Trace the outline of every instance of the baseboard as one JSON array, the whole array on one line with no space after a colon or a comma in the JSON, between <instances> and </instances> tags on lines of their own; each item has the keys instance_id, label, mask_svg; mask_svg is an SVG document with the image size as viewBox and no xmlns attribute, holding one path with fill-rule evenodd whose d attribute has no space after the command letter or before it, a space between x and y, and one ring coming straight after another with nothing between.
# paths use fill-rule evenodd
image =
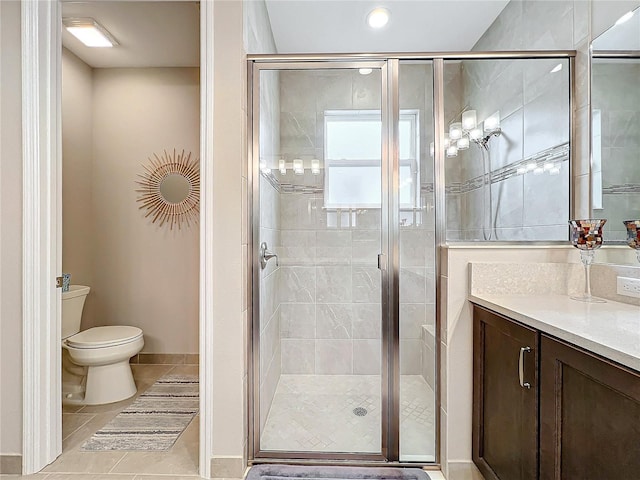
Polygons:
<instances>
[{"instance_id":1,"label":"baseboard","mask_svg":"<svg viewBox=\"0 0 640 480\"><path fill-rule=\"evenodd\" d=\"M12 455L0 455L0 474L7 474L20 475L22 472L22 456L17 454Z\"/></svg>"},{"instance_id":2,"label":"baseboard","mask_svg":"<svg viewBox=\"0 0 640 480\"><path fill-rule=\"evenodd\" d=\"M155 364L178 365L199 365L199 354L178 354L156 353L140 353L131 358L130 363L133 364Z\"/></svg>"},{"instance_id":3,"label":"baseboard","mask_svg":"<svg viewBox=\"0 0 640 480\"><path fill-rule=\"evenodd\" d=\"M246 463L244 462L242 457L211 457L211 478L242 479L245 472Z\"/></svg>"},{"instance_id":4,"label":"baseboard","mask_svg":"<svg viewBox=\"0 0 640 480\"><path fill-rule=\"evenodd\" d=\"M448 462L448 480L484 480L483 476L472 461L465 462L459 461L452 462Z\"/></svg>"}]
</instances>

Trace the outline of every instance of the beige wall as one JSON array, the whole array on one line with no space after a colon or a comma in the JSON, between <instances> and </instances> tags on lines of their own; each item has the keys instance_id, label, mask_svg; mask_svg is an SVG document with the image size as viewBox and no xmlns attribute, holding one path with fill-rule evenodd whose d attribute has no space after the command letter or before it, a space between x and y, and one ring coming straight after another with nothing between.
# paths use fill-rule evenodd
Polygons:
<instances>
[{"instance_id":1,"label":"beige wall","mask_svg":"<svg viewBox=\"0 0 640 480\"><path fill-rule=\"evenodd\" d=\"M213 167L213 199L215 223L213 234L213 262L215 269L211 294L213 299L213 329L214 343L210 346L213 365L213 380L212 417L213 426L212 477L241 478L244 471L244 458L247 446L246 423L246 378L247 308L243 293L247 279L243 272L243 252L246 256L246 240L243 236L243 179L246 175L246 131L245 70L243 64L243 2L220 1L214 3L214 23L213 44L214 48L213 123L213 157L203 159Z\"/></svg>"},{"instance_id":2,"label":"beige wall","mask_svg":"<svg viewBox=\"0 0 640 480\"><path fill-rule=\"evenodd\" d=\"M93 86L92 69L67 49L63 47L62 58L62 140L63 168L62 191L63 211L63 243L62 247L63 271L72 273L72 283L93 286L93 229L91 179L92 175L93 95ZM85 305L84 315L88 318L92 317L91 311L94 304L92 295L88 299Z\"/></svg>"},{"instance_id":3,"label":"beige wall","mask_svg":"<svg viewBox=\"0 0 640 480\"><path fill-rule=\"evenodd\" d=\"M20 93L21 89L20 32L20 3L12 1L1 1L0 6L0 218L0 444L0 455L22 454L22 327L22 257L22 179L21 108Z\"/></svg>"},{"instance_id":4,"label":"beige wall","mask_svg":"<svg viewBox=\"0 0 640 480\"><path fill-rule=\"evenodd\" d=\"M199 68L145 68L141 69L94 69L93 74L93 141L91 177L92 213L88 221L92 226L93 273L90 316L83 318L83 328L99 325L130 325L140 327L145 335L144 352L163 353L196 353L198 349L199 230L197 226L178 230L152 223L137 206L136 180L149 156L171 150L190 152L199 158ZM66 238L75 233L65 233Z\"/></svg>"},{"instance_id":5,"label":"beige wall","mask_svg":"<svg viewBox=\"0 0 640 480\"><path fill-rule=\"evenodd\" d=\"M100 325L121 324L141 327L145 336L145 352L162 353L196 353L198 349L198 226L171 231L153 224L138 207L135 181L148 157L165 150L191 151L197 158L199 150L199 70L190 68L92 69L65 49L63 55L63 270L72 274L72 283L92 286L84 312L82 329Z\"/></svg>"}]
</instances>

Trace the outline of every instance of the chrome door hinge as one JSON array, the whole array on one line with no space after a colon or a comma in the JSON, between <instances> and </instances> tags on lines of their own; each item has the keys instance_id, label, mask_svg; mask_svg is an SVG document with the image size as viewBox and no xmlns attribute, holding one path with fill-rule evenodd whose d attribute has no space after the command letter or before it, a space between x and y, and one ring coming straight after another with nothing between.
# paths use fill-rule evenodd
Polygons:
<instances>
[{"instance_id":1,"label":"chrome door hinge","mask_svg":"<svg viewBox=\"0 0 640 480\"><path fill-rule=\"evenodd\" d=\"M382 254L378 254L377 260L378 258L378 269L383 270L381 271L386 271L387 267L386 255L385 257L385 255L381 253Z\"/></svg>"},{"instance_id":2,"label":"chrome door hinge","mask_svg":"<svg viewBox=\"0 0 640 480\"><path fill-rule=\"evenodd\" d=\"M61 276L57 277L56 278L56 288L62 288L63 286L63 277Z\"/></svg>"}]
</instances>

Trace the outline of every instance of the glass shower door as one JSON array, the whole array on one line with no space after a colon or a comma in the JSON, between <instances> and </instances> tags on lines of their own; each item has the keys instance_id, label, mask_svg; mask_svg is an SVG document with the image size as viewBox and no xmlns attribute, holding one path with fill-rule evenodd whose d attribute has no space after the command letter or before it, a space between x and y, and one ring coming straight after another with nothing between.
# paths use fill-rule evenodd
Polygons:
<instances>
[{"instance_id":1,"label":"glass shower door","mask_svg":"<svg viewBox=\"0 0 640 480\"><path fill-rule=\"evenodd\" d=\"M277 457L279 452L299 452L299 457L332 457L382 458L384 405L382 392L386 390L386 355L382 349L383 273L378 267L378 255L384 252L383 236L386 204L384 148L386 144L383 117L383 62L350 68L334 64L329 69L287 65L286 69L258 69L253 88L260 91L252 107L260 113L253 126L259 132L254 151L253 192L254 204L254 250L261 253L254 263L254 310L259 312L254 323L254 350L259 344L259 353L255 368L254 388L259 394L259 404L255 409L254 430L259 433L258 455Z\"/></svg>"},{"instance_id":2,"label":"glass shower door","mask_svg":"<svg viewBox=\"0 0 640 480\"><path fill-rule=\"evenodd\" d=\"M398 192L399 302L398 342L399 346L399 403L398 407L399 425L399 460L405 462L433 463L436 458L436 350L436 258L434 178L434 158L430 150L434 135L433 61L399 61L398 92L399 114L398 145L399 183Z\"/></svg>"}]
</instances>

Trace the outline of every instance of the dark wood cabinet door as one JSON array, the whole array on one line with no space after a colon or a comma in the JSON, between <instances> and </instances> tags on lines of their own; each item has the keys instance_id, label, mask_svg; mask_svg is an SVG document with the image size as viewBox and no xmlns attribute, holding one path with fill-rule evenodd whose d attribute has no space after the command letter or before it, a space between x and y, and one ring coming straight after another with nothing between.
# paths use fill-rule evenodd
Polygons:
<instances>
[{"instance_id":1,"label":"dark wood cabinet door","mask_svg":"<svg viewBox=\"0 0 640 480\"><path fill-rule=\"evenodd\" d=\"M637 373L542 334L541 346L540 443L540 478L544 480L558 479L575 480L628 480L640 478L640 377Z\"/></svg>"},{"instance_id":2,"label":"dark wood cabinet door","mask_svg":"<svg viewBox=\"0 0 640 480\"><path fill-rule=\"evenodd\" d=\"M538 475L538 335L537 331L474 305L474 392L473 421L473 459L486 479L517 480L536 480ZM521 360L523 373L522 381L526 385L521 387L520 368Z\"/></svg>"}]
</instances>

